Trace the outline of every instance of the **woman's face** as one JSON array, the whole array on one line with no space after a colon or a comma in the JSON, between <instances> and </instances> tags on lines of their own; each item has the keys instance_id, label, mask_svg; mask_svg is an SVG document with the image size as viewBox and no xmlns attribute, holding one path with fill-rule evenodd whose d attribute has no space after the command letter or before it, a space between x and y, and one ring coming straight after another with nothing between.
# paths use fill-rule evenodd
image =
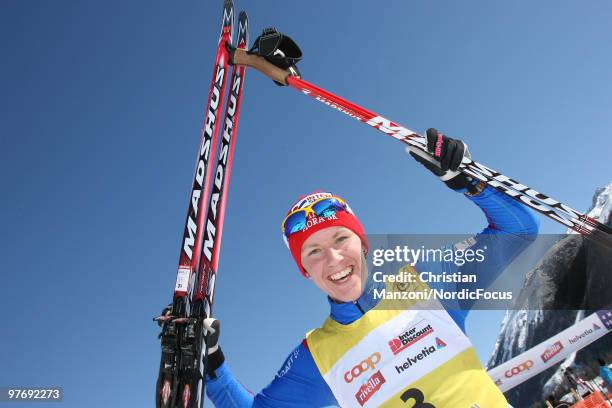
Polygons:
<instances>
[{"instance_id":1,"label":"woman's face","mask_svg":"<svg viewBox=\"0 0 612 408\"><path fill-rule=\"evenodd\" d=\"M360 238L352 230L339 226L333 226L313 233L304 243L301 250L301 257L302 265L316 286L333 299L340 302L348 302L357 300L362 293L363 285L362 245Z\"/></svg>"}]
</instances>

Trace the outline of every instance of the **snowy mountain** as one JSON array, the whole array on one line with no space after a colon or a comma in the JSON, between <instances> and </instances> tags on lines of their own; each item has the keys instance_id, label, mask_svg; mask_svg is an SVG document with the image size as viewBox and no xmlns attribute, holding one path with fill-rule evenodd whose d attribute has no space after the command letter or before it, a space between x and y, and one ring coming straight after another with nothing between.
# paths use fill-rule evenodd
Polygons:
<instances>
[{"instance_id":1,"label":"snowy mountain","mask_svg":"<svg viewBox=\"0 0 612 408\"><path fill-rule=\"evenodd\" d=\"M612 211L612 182L607 186L596 189L593 199L592 205L587 215L595 219L604 224L610 226L610 215ZM567 233L577 233L572 230L568 229Z\"/></svg>"},{"instance_id":2,"label":"snowy mountain","mask_svg":"<svg viewBox=\"0 0 612 408\"><path fill-rule=\"evenodd\" d=\"M604 308L609 308L612 301L612 252L601 245L580 235L572 233L560 240L550 249L533 269L527 273L514 310L508 311L504 317L495 347L488 363L488 368L495 367L565 329L592 312ZM559 396L568 392L563 383L561 369L573 365L575 372L585 378L593 378L597 373L596 358L601 355L608 360L612 359L612 335L603 337L577 353L571 355L562 363L543 372L505 394L511 404L517 408L528 408L545 406L539 402L552 394ZM612 227L612 183L605 187L597 189L588 215Z\"/></svg>"}]
</instances>

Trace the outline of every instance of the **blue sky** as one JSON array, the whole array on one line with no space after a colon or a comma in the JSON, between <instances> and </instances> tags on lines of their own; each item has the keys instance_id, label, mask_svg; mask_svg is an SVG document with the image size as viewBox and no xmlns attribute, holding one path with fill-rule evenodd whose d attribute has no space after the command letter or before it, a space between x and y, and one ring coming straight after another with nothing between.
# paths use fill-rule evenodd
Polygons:
<instances>
[{"instance_id":1,"label":"blue sky","mask_svg":"<svg viewBox=\"0 0 612 408\"><path fill-rule=\"evenodd\" d=\"M65 387L65 407L151 406L159 358L158 331L151 319L171 297L188 196L220 22L221 1L8 1L2 3L0 38L3 50L0 81L2 211L0 307L3 312L0 385L56 385ZM475 159L578 209L586 210L596 187L610 183L610 139L612 99L611 2L523 1L508 2L476 0L467 2L439 1L335 2L313 1L299 7L282 1L240 2L235 7L249 11L252 38L270 24L294 37L306 55L300 66L304 78L417 131L433 126L468 143ZM398 142L252 72L247 72L217 286L215 313L223 321L222 344L233 370L244 384L256 391L266 385L304 333L324 320L327 307L324 297L299 274L280 238L279 223L296 196L320 188L345 196L370 233L475 233L486 225L481 212L461 196L450 191L407 156ZM499 311L470 319L467 328L483 360L490 352L501 317ZM565 230L551 221L542 220L542 232L555 233Z\"/></svg>"}]
</instances>

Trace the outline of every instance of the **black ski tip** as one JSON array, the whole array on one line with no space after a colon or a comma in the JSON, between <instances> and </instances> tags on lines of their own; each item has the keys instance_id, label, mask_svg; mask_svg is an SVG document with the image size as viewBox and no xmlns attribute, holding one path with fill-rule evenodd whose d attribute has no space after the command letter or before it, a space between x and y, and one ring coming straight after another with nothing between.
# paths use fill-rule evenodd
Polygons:
<instances>
[{"instance_id":1,"label":"black ski tip","mask_svg":"<svg viewBox=\"0 0 612 408\"><path fill-rule=\"evenodd\" d=\"M244 11L240 11L239 15L238 20L241 25L244 24L245 28L248 28L248 17L247 13L243 10Z\"/></svg>"},{"instance_id":2,"label":"black ski tip","mask_svg":"<svg viewBox=\"0 0 612 408\"><path fill-rule=\"evenodd\" d=\"M224 0L223 26L225 29L225 27L230 28L233 26L234 16L234 7L233 0Z\"/></svg>"},{"instance_id":3,"label":"black ski tip","mask_svg":"<svg viewBox=\"0 0 612 408\"><path fill-rule=\"evenodd\" d=\"M244 11L239 12L238 24L237 47L242 48L248 48L249 37L248 34L248 14Z\"/></svg>"}]
</instances>

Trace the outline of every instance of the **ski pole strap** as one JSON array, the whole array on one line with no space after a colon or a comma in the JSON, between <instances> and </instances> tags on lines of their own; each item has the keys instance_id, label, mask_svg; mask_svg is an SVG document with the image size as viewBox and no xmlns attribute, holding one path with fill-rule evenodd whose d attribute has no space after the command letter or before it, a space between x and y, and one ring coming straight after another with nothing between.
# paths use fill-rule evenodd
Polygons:
<instances>
[{"instance_id":1,"label":"ski pole strap","mask_svg":"<svg viewBox=\"0 0 612 408\"><path fill-rule=\"evenodd\" d=\"M261 35L255 41L252 47L247 53L257 55L262 57L272 64L284 70L288 70L293 76L301 76L296 65L302 58L302 52L297 44L288 36L281 33L273 27L264 29ZM286 84L275 80L276 85L283 86Z\"/></svg>"},{"instance_id":2,"label":"ski pole strap","mask_svg":"<svg viewBox=\"0 0 612 408\"><path fill-rule=\"evenodd\" d=\"M273 27L264 29L261 35L255 41L252 47L247 53L254 54L264 57L270 62L282 69L288 69L299 62L302 57L302 53L298 45L288 36L281 33Z\"/></svg>"}]
</instances>

